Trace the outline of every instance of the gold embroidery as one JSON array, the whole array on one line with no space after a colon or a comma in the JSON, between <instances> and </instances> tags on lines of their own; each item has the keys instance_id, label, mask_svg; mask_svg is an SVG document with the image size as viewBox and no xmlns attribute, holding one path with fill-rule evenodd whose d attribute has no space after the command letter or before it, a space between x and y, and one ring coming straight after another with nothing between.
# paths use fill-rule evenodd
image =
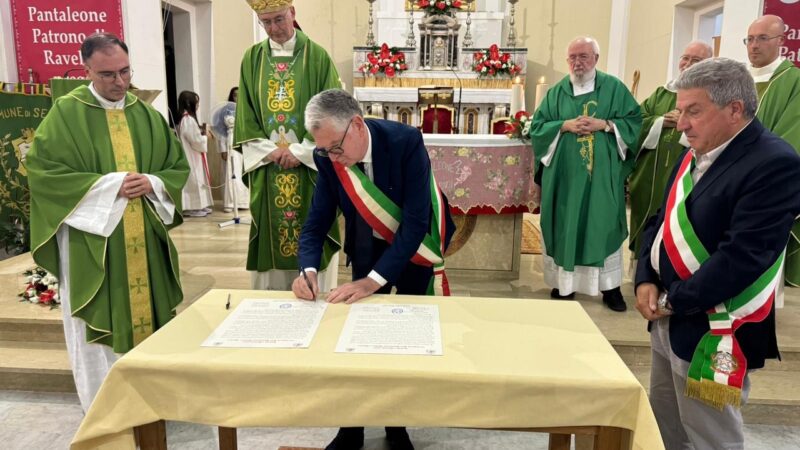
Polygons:
<instances>
[{"instance_id":1,"label":"gold embroidery","mask_svg":"<svg viewBox=\"0 0 800 450\"><path fill-rule=\"evenodd\" d=\"M577 138L577 142L581 144L580 153L590 175L591 175L593 168L594 146L594 132L588 135ZM583 115L586 116L594 117L596 113L597 101L591 100L583 105ZM589 115L589 106L593 106L595 106L595 110Z\"/></svg>"},{"instance_id":2,"label":"gold embroidery","mask_svg":"<svg viewBox=\"0 0 800 450\"><path fill-rule=\"evenodd\" d=\"M279 112L289 112L293 110L295 106L295 102L294 98L295 90L294 88L295 84L295 80L268 80L268 99L267 104L269 111L274 113Z\"/></svg>"},{"instance_id":3,"label":"gold embroidery","mask_svg":"<svg viewBox=\"0 0 800 450\"><path fill-rule=\"evenodd\" d=\"M297 256L299 247L299 237L301 230L300 222L296 220L282 220L278 227L279 243L280 252L282 256L287 257Z\"/></svg>"},{"instance_id":4,"label":"gold embroidery","mask_svg":"<svg viewBox=\"0 0 800 450\"><path fill-rule=\"evenodd\" d=\"M145 246L143 201L141 197L129 200L122 219L125 242L129 300L130 300L131 322L134 347L153 333L151 297L148 264ZM138 172L133 145L124 110L106 110L109 130L117 171L124 172Z\"/></svg>"},{"instance_id":5,"label":"gold embroidery","mask_svg":"<svg viewBox=\"0 0 800 450\"><path fill-rule=\"evenodd\" d=\"M297 192L299 184L299 178L297 174L289 173L291 174L280 174L276 176L276 185L279 194L275 200L275 205L279 208L283 209L289 207L296 208L300 208L301 204L301 197Z\"/></svg>"}]
</instances>

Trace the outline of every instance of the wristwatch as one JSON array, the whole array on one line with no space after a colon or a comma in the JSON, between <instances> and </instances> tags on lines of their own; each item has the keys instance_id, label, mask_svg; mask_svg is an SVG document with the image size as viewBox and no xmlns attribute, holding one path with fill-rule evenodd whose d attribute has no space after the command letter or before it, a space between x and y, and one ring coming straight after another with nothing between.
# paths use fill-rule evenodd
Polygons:
<instances>
[{"instance_id":1,"label":"wristwatch","mask_svg":"<svg viewBox=\"0 0 800 450\"><path fill-rule=\"evenodd\" d=\"M659 297L657 301L657 308L658 312L665 315L669 315L673 313L671 306L668 301L666 292L662 292Z\"/></svg>"},{"instance_id":2,"label":"wristwatch","mask_svg":"<svg viewBox=\"0 0 800 450\"><path fill-rule=\"evenodd\" d=\"M603 131L607 133L612 131L612 127L610 122L607 120L605 120L606 125Z\"/></svg>"}]
</instances>

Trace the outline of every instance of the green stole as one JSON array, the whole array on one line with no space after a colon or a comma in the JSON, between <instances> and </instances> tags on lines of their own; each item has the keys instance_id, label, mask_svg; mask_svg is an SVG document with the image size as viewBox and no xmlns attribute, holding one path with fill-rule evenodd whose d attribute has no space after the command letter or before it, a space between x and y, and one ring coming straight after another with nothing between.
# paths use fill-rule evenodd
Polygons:
<instances>
[{"instance_id":1,"label":"green stole","mask_svg":"<svg viewBox=\"0 0 800 450\"><path fill-rule=\"evenodd\" d=\"M684 148L679 142L681 135L676 128L663 128L656 148L642 148L643 143L656 119L675 109L677 94L661 86L641 104L643 123L642 129L637 146L639 152L636 158L636 165L629 178L630 200L631 213L630 218L630 231L629 248L637 258L640 251L641 241L641 234L649 218L655 215L664 199L664 195L671 172Z\"/></svg>"},{"instance_id":2,"label":"green stole","mask_svg":"<svg viewBox=\"0 0 800 450\"><path fill-rule=\"evenodd\" d=\"M58 99L39 128L27 161L31 191L31 235L33 260L52 273L60 273L57 231L102 175L114 172L133 171L155 175L164 183L167 193L177 206L171 227L181 224L181 190L188 176L188 164L179 143L158 112L128 93L124 110L104 110L85 85ZM168 235L168 230L148 200L143 197L128 202L123 218L108 238L69 228L70 304L73 316L84 320L87 328L87 341L111 346L117 354L126 352L174 317L174 310L182 299L177 253Z\"/></svg>"},{"instance_id":3,"label":"green stole","mask_svg":"<svg viewBox=\"0 0 800 450\"><path fill-rule=\"evenodd\" d=\"M756 116L765 127L789 143L800 153L800 70L788 60L784 60L775 71L768 82L755 83L760 101ZM800 286L800 219L793 224L787 249L785 271L784 275L786 284L795 287Z\"/></svg>"},{"instance_id":4,"label":"green stole","mask_svg":"<svg viewBox=\"0 0 800 450\"><path fill-rule=\"evenodd\" d=\"M327 89L340 87L338 75L327 53L301 32L297 31L297 39L293 55L289 57L272 56L268 40L249 48L243 60L234 134L235 145L257 139L269 139L274 132L278 137L275 144L281 147L290 145L289 135L293 132L299 142L312 137L304 127L304 107L313 95ZM297 256L302 225L309 211L316 181L316 172L302 164L296 168L283 169L274 162L245 174L245 180L250 188L250 206L252 218L246 268L251 271L298 270ZM331 258L340 248L338 221L329 230L323 250L321 270L326 269Z\"/></svg>"},{"instance_id":5,"label":"green stole","mask_svg":"<svg viewBox=\"0 0 800 450\"><path fill-rule=\"evenodd\" d=\"M640 107L625 86L618 79L597 71L594 91L575 97L568 76L551 88L534 116L530 133L535 154L536 178L541 177L542 194L541 203L541 226L547 254L554 259L556 264L568 271L573 271L576 265L602 267L606 258L618 250L627 236L627 224L624 189L625 180L632 170L641 123ZM583 114L613 122L628 148L626 161L620 159L615 134L598 131L586 137L566 132L561 135L549 166L544 167L541 161L565 121Z\"/></svg>"}]
</instances>

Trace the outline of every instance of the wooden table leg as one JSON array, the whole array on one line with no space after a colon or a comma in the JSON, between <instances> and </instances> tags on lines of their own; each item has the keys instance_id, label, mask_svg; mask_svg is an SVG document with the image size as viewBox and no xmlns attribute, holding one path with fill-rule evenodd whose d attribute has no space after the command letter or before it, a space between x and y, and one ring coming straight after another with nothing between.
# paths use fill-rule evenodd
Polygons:
<instances>
[{"instance_id":1,"label":"wooden table leg","mask_svg":"<svg viewBox=\"0 0 800 450\"><path fill-rule=\"evenodd\" d=\"M599 432L594 438L594 450L621 450L623 442L623 430L616 427L608 427L604 426L599 428Z\"/></svg>"},{"instance_id":2,"label":"wooden table leg","mask_svg":"<svg viewBox=\"0 0 800 450\"><path fill-rule=\"evenodd\" d=\"M219 450L237 450L238 445L237 438L237 428L219 427Z\"/></svg>"},{"instance_id":3,"label":"wooden table leg","mask_svg":"<svg viewBox=\"0 0 800 450\"><path fill-rule=\"evenodd\" d=\"M134 432L137 443L141 450L167 450L166 431L165 422L162 420L159 421L139 426L134 428Z\"/></svg>"},{"instance_id":4,"label":"wooden table leg","mask_svg":"<svg viewBox=\"0 0 800 450\"><path fill-rule=\"evenodd\" d=\"M549 441L548 450L570 450L571 442L571 434L562 434L550 433L549 436Z\"/></svg>"}]
</instances>

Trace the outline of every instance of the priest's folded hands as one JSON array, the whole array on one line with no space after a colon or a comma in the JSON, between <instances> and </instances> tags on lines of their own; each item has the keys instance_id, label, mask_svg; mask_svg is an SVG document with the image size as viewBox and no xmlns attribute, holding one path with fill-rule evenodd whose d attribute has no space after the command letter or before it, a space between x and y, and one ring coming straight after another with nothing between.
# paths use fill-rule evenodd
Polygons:
<instances>
[{"instance_id":1,"label":"priest's folded hands","mask_svg":"<svg viewBox=\"0 0 800 450\"><path fill-rule=\"evenodd\" d=\"M152 186L148 177L142 174L134 173L128 173L123 180L122 184L119 191L120 196L130 199L134 199L153 192Z\"/></svg>"}]
</instances>

